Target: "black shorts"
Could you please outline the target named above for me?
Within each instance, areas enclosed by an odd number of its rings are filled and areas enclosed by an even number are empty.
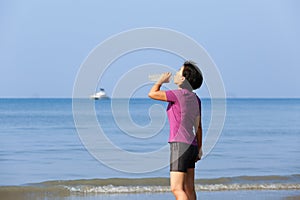
[[[170,153],[171,151],[170,158],[170,171],[185,172],[187,172],[187,169],[190,168],[195,168],[195,161],[197,157],[198,153],[198,148],[197,146],[184,143],[177,142],[174,142],[170,143]]]

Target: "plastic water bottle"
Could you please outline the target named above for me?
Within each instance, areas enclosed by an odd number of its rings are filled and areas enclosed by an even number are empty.
[[[152,74],[148,76],[148,79],[153,82],[155,82],[159,80],[162,74]],[[170,76],[169,81],[170,83],[172,81],[173,77],[174,76]]]
[[[152,74],[148,76],[148,79],[151,81],[155,82],[159,80],[161,76],[161,74]]]

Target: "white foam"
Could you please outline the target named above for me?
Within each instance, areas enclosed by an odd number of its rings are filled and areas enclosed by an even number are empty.
[[[119,186],[107,185],[105,186],[65,186],[68,190],[72,192],[89,193],[107,193],[111,194],[126,193],[153,193],[166,192],[170,192],[170,186]],[[243,190],[300,190],[300,184],[212,184],[206,185],[196,185],[195,187],[196,191],[210,191]]]
[[[211,185],[196,185],[195,188],[196,190],[201,191],[213,191],[232,190],[293,190],[300,189],[300,184],[215,184]]]
[[[153,193],[160,192],[168,192],[169,190],[169,186],[118,186],[108,185],[106,186],[71,186],[73,187],[66,186],[67,189],[72,192],[89,193],[145,193],[149,192]]]

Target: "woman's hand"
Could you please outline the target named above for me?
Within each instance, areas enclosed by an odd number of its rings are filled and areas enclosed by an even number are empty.
[[[199,151],[198,155],[195,162],[199,161],[199,159],[200,161],[203,154],[202,147]]]

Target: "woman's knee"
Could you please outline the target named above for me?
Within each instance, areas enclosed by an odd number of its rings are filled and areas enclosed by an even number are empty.
[[[185,197],[186,193],[185,191],[184,188],[180,188],[176,187],[172,188],[171,186],[171,192],[176,196],[180,196],[184,195]]]
[[[171,192],[174,193],[185,191],[181,188],[177,187],[172,187],[171,185]]]

